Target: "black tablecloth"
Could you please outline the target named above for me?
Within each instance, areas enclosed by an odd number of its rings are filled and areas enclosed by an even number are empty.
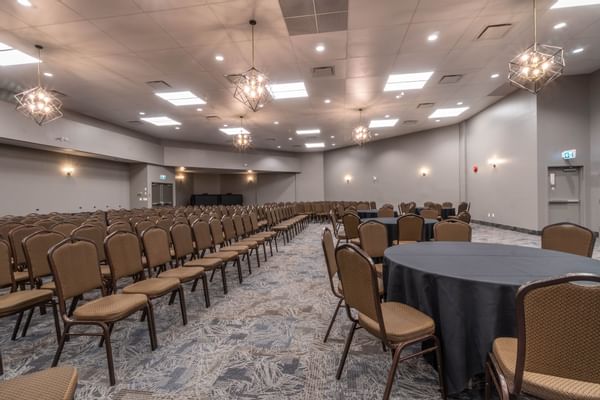
[[[381,222],[386,226],[388,235],[388,244],[391,246],[394,240],[398,240],[397,223],[397,217],[383,217],[381,218],[366,218],[361,220],[362,222],[371,221],[371,220]],[[439,221],[432,219],[425,219],[425,221],[422,240],[428,241],[433,239],[433,225]]]
[[[455,208],[442,208],[441,213],[441,215],[442,219],[446,219],[451,216],[455,216],[456,215],[456,211]],[[425,207],[418,207],[414,210],[417,212],[415,213],[420,215],[421,210],[425,209],[423,208]]]
[[[360,219],[367,218],[376,218],[378,215],[378,210],[376,209],[371,209],[369,210],[357,210],[358,215]],[[397,211],[394,211],[394,216],[397,217],[398,215]]]
[[[449,394],[456,394],[465,389],[470,377],[484,372],[484,364],[494,338],[502,336],[516,336],[515,298],[518,287],[527,282],[572,273],[600,273],[600,262],[585,257],[534,248],[494,244],[449,242],[431,242],[396,246],[386,249],[384,260],[384,282],[387,301],[398,301],[412,306],[431,316],[436,323],[436,333],[441,340],[444,363],[444,371]]]

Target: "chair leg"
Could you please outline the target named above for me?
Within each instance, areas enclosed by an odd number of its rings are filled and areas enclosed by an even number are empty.
[[[52,299],[50,304],[51,304],[53,315],[55,326],[56,333],[57,337],[57,343],[60,342],[61,335],[61,331],[56,302]]]
[[[391,367],[389,371],[383,398],[384,400],[388,400],[390,396],[397,368],[403,347],[400,346],[393,350],[393,358]]]
[[[270,254],[272,257],[273,255],[273,251],[272,240],[269,240]]]
[[[33,307],[29,310],[21,335],[21,337],[25,337],[27,333],[27,331],[31,322],[32,317],[35,309],[35,307]]]
[[[108,331],[109,335],[111,335],[113,330],[114,324],[115,323],[109,323],[108,326]],[[105,339],[103,335],[99,343],[99,347],[102,347],[104,344]]]
[[[116,382],[115,378],[114,367],[111,342],[110,335],[110,328],[103,324],[102,323],[103,334],[102,338],[106,343],[107,364],[108,364],[109,374],[110,386],[114,386]]]
[[[344,348],[344,349],[336,375],[336,379],[338,380],[342,377],[341,376],[349,350],[351,342],[352,342],[353,336],[356,329],[357,323],[358,322],[354,321],[348,334]]]
[[[489,362],[487,361],[486,360],[485,369],[485,392],[484,399],[486,400],[490,400],[491,396],[491,389],[490,385],[491,377]]]
[[[213,278],[215,274],[216,270],[213,270],[210,277],[209,281],[212,282]]]
[[[205,298],[205,305],[207,308],[210,307],[210,296],[208,288],[207,278],[206,275],[203,275],[201,279],[202,279],[203,290]]]
[[[20,328],[20,326],[24,312],[23,311],[19,313],[17,319],[15,323],[15,326],[12,333],[11,340],[16,340],[16,337]]]
[[[276,252],[279,252],[278,247],[277,237],[275,235],[274,240],[275,244]]]
[[[237,265],[239,281],[240,285],[243,282],[241,266],[241,262],[239,258],[239,256],[237,260]]]
[[[251,265],[251,260],[250,253],[249,251],[246,255],[248,268],[249,272],[249,274],[252,274]]]
[[[172,292],[170,298],[169,303],[167,304],[171,305],[173,304],[175,299],[176,293],[174,292]]]
[[[148,322],[147,320],[150,338],[151,350],[153,351],[157,348],[158,344],[156,332],[155,321],[152,302],[148,301],[146,309],[146,311],[148,315]]]
[[[69,334],[70,326],[71,328],[70,324],[66,323],[65,324],[65,329],[59,341],[58,347],[56,351],[55,356],[52,363],[51,367],[56,367],[58,364],[62,351],[63,350],[65,341]]]
[[[3,362],[1,354],[1,351],[0,353],[0,376],[3,375],[4,371],[3,370]]]
[[[199,278],[195,279],[192,285],[191,292],[195,292],[195,291],[197,287],[198,279]]]
[[[324,343],[326,343],[329,336],[334,323],[336,319],[337,315],[342,303],[343,299],[339,299],[338,303],[333,314],[327,330],[324,339]]]
[[[80,298],[80,296],[76,296],[72,299],[70,307],[68,311],[68,316],[71,317],[75,309]]]
[[[267,257],[266,244],[264,241],[262,244],[263,249],[264,261],[267,262]]]
[[[260,258],[259,249],[258,247],[254,250],[255,252],[257,263],[257,267],[260,268]]]
[[[179,300],[183,323],[184,326],[187,325],[188,320],[187,319],[187,313],[185,301],[184,296],[184,291],[182,286],[179,286],[178,290],[177,291],[179,295]]]
[[[436,359],[438,370],[438,377],[440,386],[440,390],[442,399],[446,399],[446,394],[447,392],[445,384],[445,380],[443,368],[443,362],[440,342],[437,336],[433,336],[433,340],[436,347]]]
[[[222,279],[224,294],[227,294],[228,290],[227,286],[226,269],[226,264],[228,263],[223,263],[223,264],[221,267],[221,271]],[[213,269],[213,275],[215,271]]]

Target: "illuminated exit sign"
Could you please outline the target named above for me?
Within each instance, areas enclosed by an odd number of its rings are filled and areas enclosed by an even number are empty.
[[[576,149],[572,149],[570,150],[566,150],[561,153],[561,155],[562,159],[567,160],[571,160],[576,158]]]

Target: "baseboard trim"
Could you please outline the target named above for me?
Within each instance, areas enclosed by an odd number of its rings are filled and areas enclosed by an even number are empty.
[[[506,225],[502,224],[494,223],[487,221],[477,220],[473,220],[470,222],[476,223],[482,225],[489,226],[501,229],[519,232],[522,233],[534,235],[541,235],[541,231]]]

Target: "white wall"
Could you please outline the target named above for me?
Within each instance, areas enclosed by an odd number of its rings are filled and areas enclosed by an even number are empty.
[[[0,204],[0,215],[12,214],[21,215],[33,212],[45,213],[54,211],[63,212],[92,211],[99,209],[105,210],[111,208],[130,208],[129,193],[129,165],[127,164],[84,157],[78,157],[43,151],[0,145],[0,187],[2,187],[2,200]],[[65,176],[61,169],[66,164],[71,165],[76,169],[71,177]]]
[[[257,189],[257,196],[258,204],[261,204],[273,202],[289,202],[296,201],[296,174],[261,174],[257,176],[257,184],[255,185]]]
[[[403,201],[415,201],[420,204],[429,200],[441,202],[448,201],[456,203],[459,199],[459,130],[457,124],[432,130],[397,137],[370,143],[362,147],[350,147],[324,153],[325,200],[374,200],[379,205],[387,201],[395,205]],[[423,167],[429,170],[428,176],[422,176],[420,171]],[[352,182],[346,183],[344,179],[346,175],[352,175]]]
[[[589,178],[590,196],[589,200],[590,220],[589,225],[594,231],[598,231],[600,226],[600,71],[591,75],[589,85],[590,99],[589,104],[590,126],[590,171]]]
[[[199,174],[195,173],[189,175],[193,181],[193,193],[196,194],[221,194],[221,175],[217,174]]]
[[[296,194],[296,201],[321,201],[325,199],[325,184],[324,163],[325,153],[308,153],[300,155],[300,168],[301,172],[295,176]]]

